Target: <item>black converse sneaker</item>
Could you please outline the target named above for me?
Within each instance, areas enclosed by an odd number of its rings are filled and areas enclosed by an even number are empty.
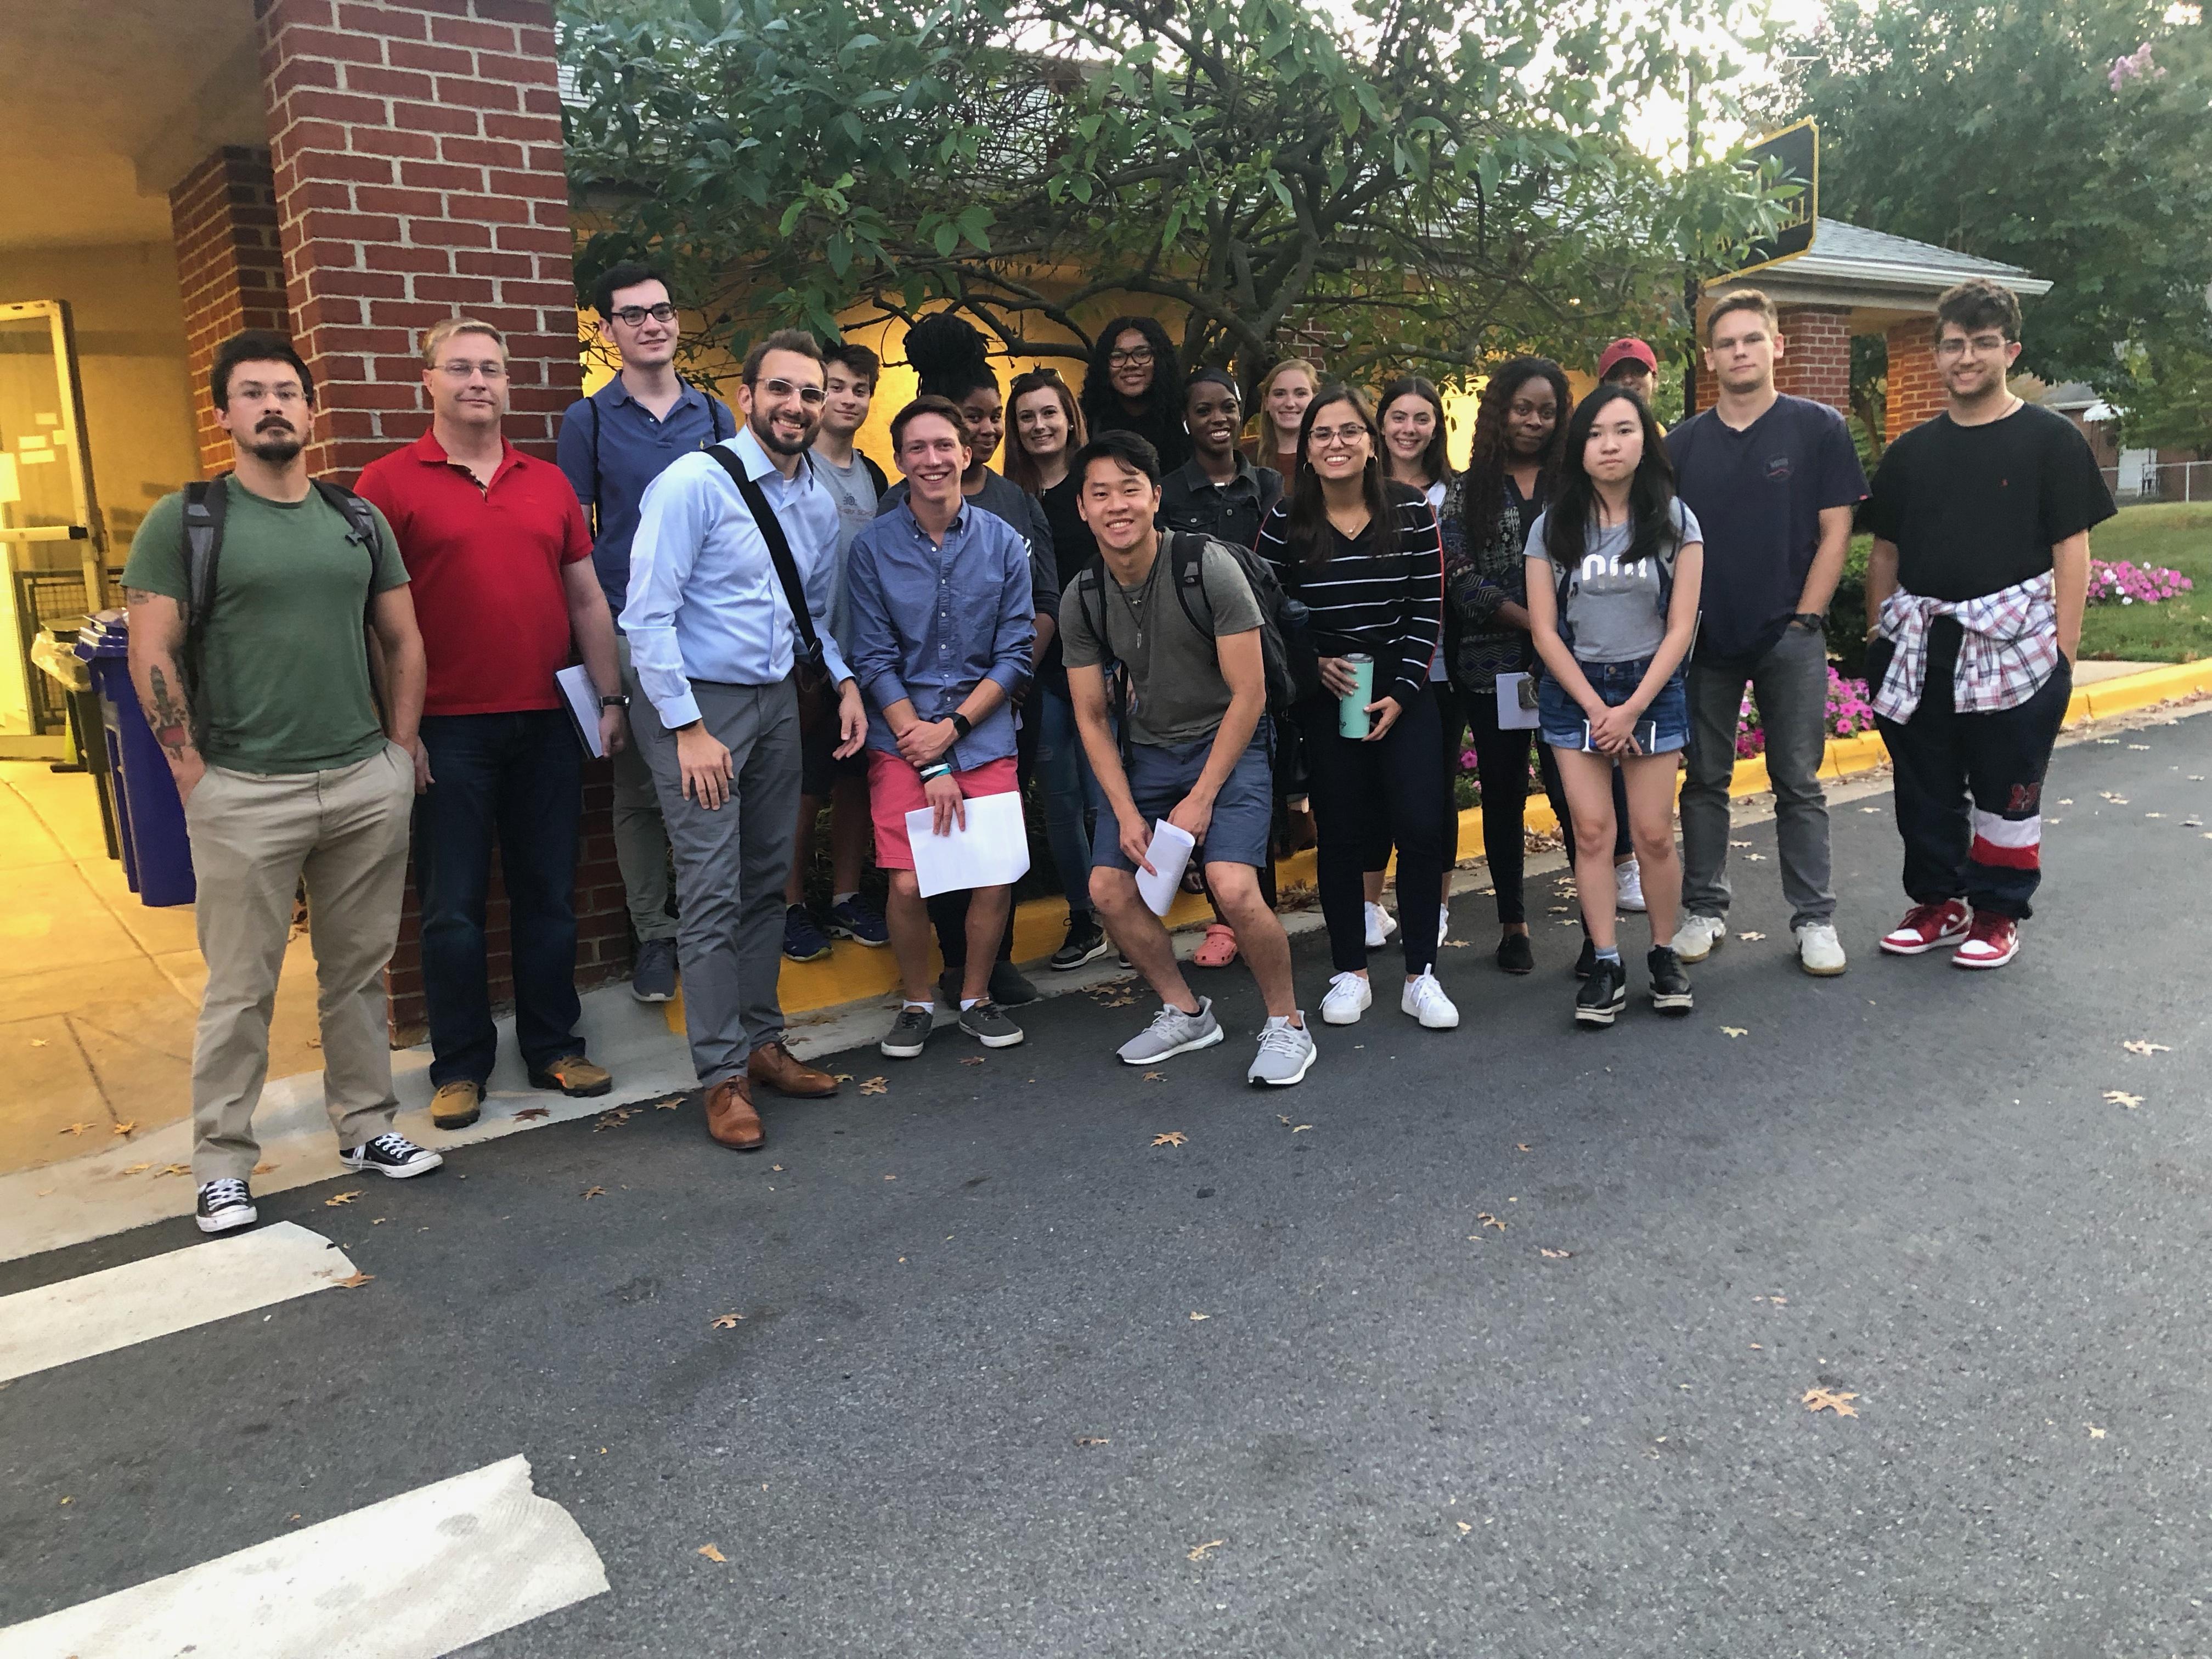
[[[386,1132],[353,1149],[340,1152],[341,1163],[349,1170],[378,1172],[392,1178],[407,1178],[430,1172],[442,1166],[442,1155],[414,1143],[396,1133]]]
[[[228,1177],[204,1183],[198,1188],[195,1221],[204,1234],[220,1234],[254,1224],[258,1214],[252,1202],[246,1180]]]
[[[1575,1009],[1576,1022],[1598,1027],[1610,1027],[1625,1007],[1627,995],[1625,966],[1620,960],[1596,957],[1593,950],[1592,971],[1578,989]]]
[[[1674,949],[1665,945],[1654,946],[1648,954],[1647,964],[1650,977],[1650,995],[1655,1008],[1661,1012],[1676,1016],[1686,1015],[1692,1010],[1693,1001],[1691,982]]]

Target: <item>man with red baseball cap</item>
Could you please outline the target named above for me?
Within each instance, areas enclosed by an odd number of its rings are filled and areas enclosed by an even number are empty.
[[[1656,389],[1658,366],[1655,351],[1645,341],[1636,337],[1623,337],[1607,346],[1598,361],[1596,374],[1601,384],[1621,384],[1650,405]]]

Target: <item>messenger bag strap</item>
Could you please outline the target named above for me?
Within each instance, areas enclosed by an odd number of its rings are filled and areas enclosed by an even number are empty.
[[[825,656],[811,618],[806,598],[790,546],[777,517],[757,482],[748,476],[740,459],[719,443],[705,450],[730,477],[751,514],[771,556],[803,648],[799,653],[804,665],[826,674]]]

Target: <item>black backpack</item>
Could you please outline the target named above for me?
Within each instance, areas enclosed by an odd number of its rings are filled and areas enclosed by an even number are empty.
[[[188,704],[192,707],[196,723],[204,717],[198,707],[205,641],[217,591],[217,576],[230,474],[224,473],[213,479],[187,483],[183,493],[183,531],[189,604],[182,667]],[[343,517],[349,526],[347,542],[362,546],[369,560],[370,579],[363,611],[364,652],[368,655],[367,638],[372,630],[376,577],[381,540],[374,507],[360,495],[327,479],[312,479],[313,489]],[[381,696],[374,672],[375,658],[370,654],[372,695],[382,714]]]

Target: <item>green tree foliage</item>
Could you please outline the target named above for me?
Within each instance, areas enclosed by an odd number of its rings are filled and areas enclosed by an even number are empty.
[[[2159,0],[1838,0],[1809,36],[1784,45],[1776,118],[1815,115],[1822,126],[1821,210],[1828,216],[2025,267],[2057,285],[2030,309],[2022,366],[2051,380],[2081,379],[2122,398],[2128,376],[2121,349],[2132,341],[2155,352],[2206,329],[2206,284],[2212,280],[2212,73],[2205,24]]]
[[[1589,0],[944,0],[928,11],[870,0],[563,0],[562,51],[581,102],[569,112],[569,161],[580,200],[602,226],[584,252],[584,271],[639,250],[671,262],[728,342],[784,322],[832,331],[840,315],[902,316],[950,301],[1021,356],[1077,356],[1122,295],[1148,297],[1182,319],[1183,363],[1235,362],[1252,379],[1289,337],[1318,331],[1337,368],[1419,362],[1444,371],[1528,343],[1576,350],[1626,326],[1659,325],[1685,259],[1705,260],[1778,217],[1775,192],[1722,166],[1672,178],[1625,142],[1623,118],[1656,87],[1680,84],[1689,67],[1669,40],[1724,0],[1674,0],[1668,20]]]

